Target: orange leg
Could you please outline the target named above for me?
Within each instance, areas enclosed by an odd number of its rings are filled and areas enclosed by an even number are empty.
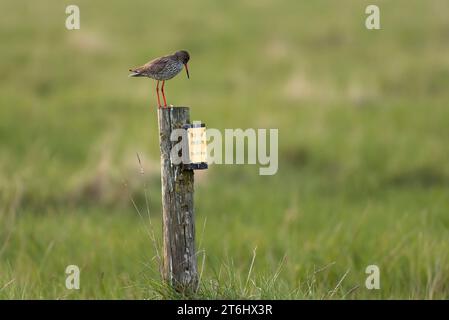
[[[167,107],[167,104],[165,95],[164,91],[165,81],[162,81],[162,86],[161,90],[164,102],[164,107]]]
[[[159,93],[159,81],[157,81],[156,90],[158,102],[158,108],[161,108],[160,98]]]

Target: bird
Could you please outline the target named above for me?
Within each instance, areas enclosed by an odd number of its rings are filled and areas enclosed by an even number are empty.
[[[162,108],[159,93],[159,82],[162,81],[161,91],[164,102],[164,107],[167,107],[167,104],[164,89],[165,81],[171,79],[181,72],[184,66],[188,79],[190,79],[188,65],[190,58],[189,53],[185,50],[181,50],[172,54],[154,59],[139,67],[129,69],[130,72],[129,77],[148,77],[157,81],[156,88],[158,103],[158,108]]]

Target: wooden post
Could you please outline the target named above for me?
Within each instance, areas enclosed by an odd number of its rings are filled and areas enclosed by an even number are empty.
[[[196,291],[198,285],[197,262],[195,247],[195,228],[193,200],[194,196],[194,175],[193,170],[187,170],[182,165],[171,165],[170,154],[172,147],[176,142],[169,141],[172,130],[181,128],[185,124],[190,123],[189,108],[185,107],[158,108],[158,117],[160,140],[161,164],[162,201],[163,219],[163,279],[176,290],[187,293]]]

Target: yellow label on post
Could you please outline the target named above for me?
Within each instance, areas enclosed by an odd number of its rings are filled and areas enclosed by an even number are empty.
[[[206,127],[194,127],[192,128],[188,128],[187,131],[188,136],[189,154],[190,163],[207,163],[207,152],[206,131]]]

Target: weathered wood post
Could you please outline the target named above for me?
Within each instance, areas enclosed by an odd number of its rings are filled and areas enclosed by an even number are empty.
[[[190,123],[189,108],[185,107],[158,108],[158,117],[160,141],[161,163],[162,202],[163,218],[163,277],[166,282],[178,291],[185,292],[194,292],[198,285],[197,262],[195,247],[195,224],[193,203],[194,199],[194,172],[181,165],[173,165],[170,156],[172,148],[177,142],[172,142],[170,137],[173,130],[182,128],[186,124]]]

